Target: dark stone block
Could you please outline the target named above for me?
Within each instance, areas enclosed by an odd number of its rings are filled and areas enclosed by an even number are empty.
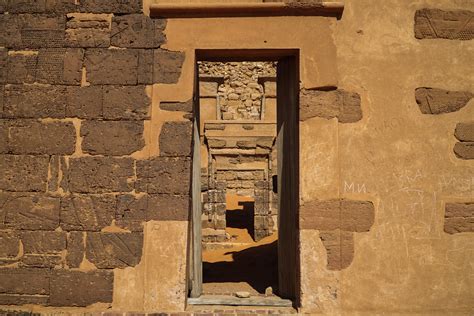
[[[29,53],[18,53],[10,54],[8,57],[7,83],[17,84],[26,83],[35,83],[37,76],[37,67],[38,55],[34,52]]]
[[[49,161],[49,156],[30,156],[8,155],[0,155],[0,189],[6,191],[20,191],[24,192],[33,191],[45,191],[47,182]]]
[[[177,111],[192,112],[193,108],[193,100],[191,99],[185,102],[160,102],[160,109],[168,111]]]
[[[58,48],[56,49],[46,49],[40,50],[38,56],[37,79],[39,83],[58,84],[63,84],[80,85],[82,78],[82,70],[84,55],[84,49],[68,48]]]
[[[474,142],[474,122],[464,122],[462,123],[458,123],[456,126],[455,133],[455,137],[459,140],[465,142]]]
[[[444,226],[444,232],[451,234],[467,232],[474,232],[474,203],[446,203],[445,207]]]
[[[93,48],[96,47],[110,47],[110,18],[99,15],[92,16],[89,14],[84,15],[80,14],[73,14],[68,16],[68,19],[66,24],[65,39],[66,46],[71,47]]]
[[[190,220],[190,200],[189,196],[185,195],[177,196],[173,195],[157,194],[155,195],[150,195],[148,199],[147,221],[154,220],[167,221],[165,220],[176,221],[186,221]]]
[[[143,231],[143,225],[146,220],[147,222],[148,196],[144,195],[144,196],[137,197],[133,195],[121,195],[117,197],[117,209],[115,215],[115,224],[120,227],[132,231]]]
[[[85,64],[87,76],[87,81],[93,84],[106,84],[129,85],[136,85],[138,82],[138,61],[139,51],[132,49],[127,50],[111,49],[102,49],[94,48],[92,49],[88,49],[86,53]]]
[[[106,1],[100,0],[81,0],[81,11],[85,12],[100,13],[117,13],[121,14],[132,13],[138,13],[142,12],[143,7],[142,0],[110,0]]]
[[[125,233],[96,233],[87,233],[86,258],[96,266],[101,269],[123,268],[137,265],[141,259],[143,243],[143,234],[139,232]]]
[[[112,19],[111,38],[111,46],[130,48],[157,48],[166,41],[162,31],[166,25],[165,20],[154,20],[142,14],[132,14],[130,15],[116,16]]]
[[[116,120],[122,119],[131,120],[142,120],[150,118],[151,99],[147,94],[145,90],[145,86],[124,86],[120,87],[116,86],[106,86],[104,89],[103,104],[103,114],[105,119]]]
[[[56,265],[60,264],[62,260],[61,252],[66,249],[66,233],[62,232],[48,231],[29,231],[20,233],[21,239],[24,249],[24,255],[21,260],[21,265],[24,265],[32,267],[41,267],[52,268]]]
[[[15,232],[8,232],[4,231],[4,232],[0,231],[0,261],[3,259],[11,259],[16,257],[19,253],[19,247],[20,243],[19,242],[20,240],[18,234]],[[0,214],[2,214],[2,212],[0,209]]]
[[[0,84],[3,84],[7,82],[8,64],[8,50],[3,48],[0,48]],[[1,108],[1,103],[0,106]]]
[[[5,268],[0,270],[0,294],[35,295],[48,295],[50,292],[50,269],[30,269],[24,268],[20,269],[16,268]]]
[[[354,248],[353,233],[337,230],[332,231],[324,231],[320,233],[320,237],[323,244],[326,249],[327,255],[327,268],[330,270],[341,270],[349,267],[352,262],[354,254]]]
[[[454,149],[455,156],[461,159],[466,159],[466,160],[470,159],[474,159],[474,142],[459,142],[455,144]]]
[[[154,62],[153,79],[153,83],[161,83],[170,84],[177,83],[181,74],[182,67],[185,58],[185,54],[181,52],[176,52],[159,49],[154,50]]]
[[[85,252],[84,232],[78,232],[74,231],[69,233],[67,239],[67,249],[66,262],[69,268],[78,268],[83,260]]]
[[[67,98],[66,117],[75,117],[83,119],[94,119],[103,117],[103,86],[91,86],[81,87],[71,86],[67,88]]]
[[[192,129],[193,123],[188,121],[189,122],[165,122],[161,130],[159,139],[160,155],[163,156],[190,156],[192,148]]]
[[[190,165],[190,160],[182,158],[160,158],[162,157],[149,160],[137,161],[137,178],[136,189],[140,192],[146,192],[154,194],[158,193],[171,194],[177,194],[188,195],[190,191],[190,180],[191,176]]]
[[[450,91],[441,89],[433,88],[416,88],[415,95],[416,101],[420,109],[423,114],[439,114],[455,112],[459,110],[465,106],[470,100],[474,96],[471,92],[457,91]]]

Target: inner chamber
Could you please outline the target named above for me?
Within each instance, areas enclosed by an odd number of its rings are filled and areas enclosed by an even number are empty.
[[[232,294],[239,291],[245,291],[252,295],[272,295],[278,291],[278,267],[277,256],[278,228],[277,158],[276,137],[277,133],[276,62],[198,62],[199,74],[199,94],[201,157],[203,280],[203,294]]]

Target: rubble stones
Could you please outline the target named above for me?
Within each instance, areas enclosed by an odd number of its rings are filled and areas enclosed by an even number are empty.
[[[469,92],[459,91],[452,91],[435,88],[416,88],[415,95],[416,101],[420,109],[423,114],[439,114],[455,112],[466,106],[470,99],[474,97],[474,94]]]

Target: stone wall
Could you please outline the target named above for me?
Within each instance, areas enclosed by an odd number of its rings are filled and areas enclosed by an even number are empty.
[[[155,155],[140,155],[149,144],[145,131],[152,121],[152,100],[149,85],[177,83],[185,54],[160,48],[166,39],[163,32],[167,21],[159,19],[153,20],[142,14],[142,1],[53,0],[49,1],[0,1],[0,153],[0,305],[34,304],[56,306],[87,306],[98,302],[111,303],[113,298],[114,270],[137,266],[143,257],[144,222],[154,220],[188,220],[190,176],[191,121],[166,122],[156,138],[161,150]]]

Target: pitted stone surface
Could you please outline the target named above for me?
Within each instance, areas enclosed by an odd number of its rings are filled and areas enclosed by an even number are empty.
[[[147,94],[143,85],[139,85],[137,86],[108,86],[104,87],[103,104],[103,115],[105,119],[112,120],[119,120],[123,119],[128,120],[144,120],[150,118],[151,99]]]
[[[423,114],[439,114],[455,112],[467,105],[467,104],[474,96],[472,93],[463,91],[452,91],[435,88],[416,88],[415,95],[416,101],[420,109]]]
[[[463,123],[458,123],[456,126],[455,132],[455,136],[459,141],[466,142],[474,142],[474,122],[461,122]]]
[[[170,84],[177,83],[181,73],[181,69],[185,59],[184,53],[180,52],[176,52],[158,49],[154,51],[154,62],[153,79],[153,83],[161,83]]]
[[[103,118],[103,86],[89,86],[83,87],[69,86],[67,88],[66,117],[75,117],[83,119],[88,119]]]
[[[69,268],[78,268],[83,260],[85,252],[84,232],[73,231],[68,234],[67,241],[67,248],[66,263]]]
[[[85,65],[87,73],[87,81],[93,84],[112,84],[135,85],[137,84],[138,67],[138,50],[134,50],[104,49],[96,48],[87,50],[85,60]]]
[[[147,221],[154,220],[167,221],[165,220],[174,221],[186,221],[190,220],[190,201],[189,196],[185,195],[154,194],[149,196],[148,206],[147,211]]]
[[[474,159],[474,142],[459,142],[455,144],[454,148],[454,152],[457,157],[461,159]]]
[[[191,177],[190,160],[185,158],[171,158],[161,157],[150,160],[137,161],[137,177],[136,190],[140,192],[146,192],[152,194],[177,194],[188,195],[190,191],[190,179]],[[155,179],[160,179],[160,181],[155,181]]]
[[[105,227],[111,225],[114,218],[115,208],[115,198],[111,195],[103,195],[99,196],[91,195],[75,194],[61,199],[61,210],[60,214],[61,228],[67,231],[99,231]]]
[[[119,195],[116,199],[117,207],[116,205],[115,220],[115,224],[119,227],[132,231],[143,231],[143,224],[147,219],[148,199],[148,195],[137,197],[133,195]]]
[[[153,19],[141,14],[129,14],[131,15],[114,16],[112,20],[111,37],[111,42],[112,46],[130,48],[157,48],[164,43],[165,39],[163,32],[166,25],[166,20],[157,19]]]
[[[190,156],[192,147],[192,122],[165,122],[162,128],[159,139],[160,145],[160,152],[161,156]]]
[[[0,155],[0,190],[7,191],[18,191],[23,192],[34,191],[32,192],[41,191],[45,192],[48,174],[49,156],[16,155]]]

